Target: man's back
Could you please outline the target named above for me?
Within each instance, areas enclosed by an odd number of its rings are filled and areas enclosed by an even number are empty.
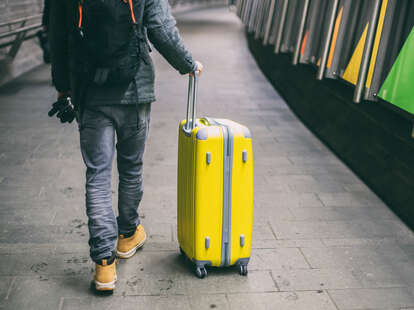
[[[185,48],[178,31],[175,20],[171,13],[167,0],[132,0],[134,14],[140,38],[138,47],[140,66],[133,82],[129,85],[119,103],[124,104],[129,104],[138,100],[138,103],[151,102],[155,100],[154,89],[154,68],[149,54],[150,50],[147,38],[153,45],[166,59],[170,64],[182,74],[186,74],[195,70],[196,66],[190,54]],[[56,0],[52,2],[50,20],[51,28],[52,76],[54,84],[59,92],[65,92],[73,88],[74,80],[83,79],[87,76],[83,73],[76,75],[76,69],[84,69],[80,66],[76,66],[76,55],[84,56],[86,51],[79,42],[79,21],[87,23],[88,13],[80,11],[77,1]],[[128,27],[132,27],[131,12],[128,4],[121,0],[108,0],[119,12],[111,15],[117,17],[108,31],[104,29],[93,31],[95,38],[88,38],[85,34],[85,41],[98,39],[99,34],[108,34],[107,42],[108,56],[125,43],[126,33],[131,37],[131,32],[127,31]],[[89,22],[96,25],[97,21],[91,14]],[[92,48],[92,58],[100,52]],[[110,25],[107,20],[102,20],[102,24]],[[118,33],[121,28],[122,36]],[[89,0],[83,0],[85,4]],[[92,88],[97,85],[91,85]]]

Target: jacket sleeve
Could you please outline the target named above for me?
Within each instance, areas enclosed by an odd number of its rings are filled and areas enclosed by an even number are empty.
[[[50,2],[49,0],[45,0],[44,3],[43,13],[42,18],[42,26],[43,26],[47,29],[48,29],[49,23],[49,18],[50,6]]]
[[[66,7],[64,1],[60,0],[50,0],[49,25],[49,35],[51,54],[52,76],[52,80],[55,87],[59,92],[66,92],[70,90],[69,54],[68,47],[68,29],[66,23],[67,20],[66,15]]]
[[[144,25],[147,29],[148,38],[154,46],[171,65],[182,74],[185,74],[194,71],[197,67],[189,51],[185,47],[178,30],[176,26],[176,20],[171,14],[168,0],[147,0],[146,2],[144,14]]]

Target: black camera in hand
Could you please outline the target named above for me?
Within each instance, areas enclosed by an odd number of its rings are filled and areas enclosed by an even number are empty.
[[[61,123],[65,123],[66,122],[71,123],[74,119],[76,115],[75,108],[73,104],[72,105],[71,97],[69,96],[62,96],[54,103],[53,104],[51,110],[47,114],[51,117],[57,113],[57,117],[60,119]]]

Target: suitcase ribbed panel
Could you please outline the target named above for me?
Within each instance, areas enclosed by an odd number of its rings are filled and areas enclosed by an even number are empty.
[[[178,239],[181,247],[189,258],[194,257],[194,245],[195,243],[194,238],[195,234],[194,225],[194,190],[195,182],[194,184],[195,164],[195,150],[193,146],[192,138],[185,135],[182,129],[183,123],[181,123],[179,132],[178,167],[177,175],[178,181],[177,183],[178,187],[177,204],[179,207],[177,208],[178,230]]]

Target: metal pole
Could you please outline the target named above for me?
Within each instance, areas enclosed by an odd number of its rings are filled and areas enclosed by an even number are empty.
[[[249,18],[248,31],[249,33],[253,32],[256,18],[258,2],[259,1],[261,0],[252,0],[252,5],[250,14]]]
[[[277,55],[279,52],[283,34],[283,30],[287,13],[288,4],[289,0],[283,0],[283,4],[280,21],[276,38],[275,49],[274,51]]]
[[[263,37],[265,33],[264,33],[266,29],[267,21],[269,17],[269,7],[271,3],[271,0],[266,0],[263,5],[263,10],[262,8],[263,13],[262,14],[261,25],[259,29],[259,34],[258,39],[260,39],[260,37]]]
[[[302,13],[300,26],[297,40],[293,58],[292,63],[293,65],[297,65],[299,58],[301,44],[304,30],[306,21],[307,13],[309,5],[309,0],[305,0],[303,9]]]
[[[365,84],[370,60],[372,51],[373,44],[377,23],[381,1],[382,0],[375,0],[374,6],[369,25],[366,42],[364,48],[361,64],[359,72],[358,79],[355,90],[353,100],[355,103],[359,103],[361,100],[362,93],[365,88]]]
[[[330,14],[328,29],[325,39],[321,60],[320,66],[319,66],[317,74],[317,79],[322,81],[324,74],[327,60],[329,52],[329,48],[331,43],[332,38],[332,34],[334,27],[336,14],[339,2],[339,0],[333,0],[332,7],[331,16]]]
[[[250,32],[255,34],[255,31],[259,17],[259,13],[261,8],[261,4],[263,0],[256,0],[256,4],[255,8],[254,17],[251,28]]]
[[[269,38],[272,22],[274,14],[275,4],[276,4],[276,0],[271,0],[271,2],[269,10],[269,15],[267,21],[264,37],[263,42],[264,45],[267,45]]]
[[[252,0],[245,0],[249,2],[246,5],[246,6],[244,14],[244,22],[247,27],[246,28],[248,29],[250,21],[252,14],[254,3],[256,1]]]
[[[249,0],[243,0],[242,3],[241,14],[240,12],[241,17],[240,17],[243,23],[245,23],[245,16],[246,12],[245,14],[246,8],[247,8],[249,4]]]
[[[237,0],[236,7],[236,13],[240,18],[241,16],[242,4],[243,0]]]
[[[250,3],[251,0],[244,0],[244,1],[241,14],[241,19],[244,24],[246,24],[246,20],[247,10],[249,9]]]
[[[260,0],[260,2],[258,6],[257,18],[256,20],[257,22],[255,26],[255,39],[257,40],[260,36],[260,34],[262,26],[262,21],[264,17],[265,11],[264,13],[265,7],[265,1],[267,0]]]

